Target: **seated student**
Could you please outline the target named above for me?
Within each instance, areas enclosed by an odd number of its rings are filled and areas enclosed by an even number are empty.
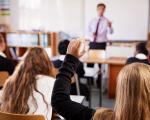
[[[6,44],[5,44],[3,36],[0,34],[0,71],[5,71],[9,73],[10,76],[13,72],[15,67],[11,60],[8,59],[4,52],[6,48]]]
[[[141,42],[137,44],[136,47],[135,56],[130,58],[129,57],[126,63],[127,64],[129,64],[137,62],[148,64],[150,64],[148,61],[148,52],[146,48],[146,42]]]
[[[55,75],[53,65],[50,61],[46,51],[42,48],[35,47],[37,48],[32,48],[28,51],[27,55],[23,61],[19,64],[11,77],[9,78],[4,86],[2,93],[1,100],[1,111],[4,112],[20,114],[39,114],[44,116],[46,120],[51,120],[52,113],[51,100],[52,91],[55,79]]]
[[[55,68],[59,69],[61,66],[64,60],[67,50],[68,46],[70,42],[71,41],[65,40],[63,41],[61,41],[58,46],[58,50],[60,54],[61,55],[57,58],[59,59],[54,60],[53,63],[55,67]],[[83,64],[84,63],[80,62],[77,68],[76,72],[77,74],[79,79],[84,76],[85,72],[84,69]],[[86,96],[87,100],[89,97],[89,91],[86,85],[85,85],[81,83],[79,83],[80,85],[80,89],[81,95],[82,95]],[[72,95],[76,95],[77,94],[76,85],[77,84],[73,83],[71,85],[71,93]]]
[[[100,110],[104,108],[100,108],[96,110],[86,107],[78,103],[71,101],[70,96],[70,84],[71,78],[74,74],[74,72],[76,69],[79,63],[78,57],[82,55],[78,53],[80,44],[80,42],[76,40],[71,42],[68,48],[68,51],[64,61],[58,75],[57,75],[53,91],[52,100],[52,105],[54,109],[55,110],[61,115],[68,120],[121,120],[149,120],[150,116],[150,84],[149,80],[150,72],[150,68],[148,65],[140,63],[135,63],[124,67],[119,74],[118,78],[117,87],[115,109],[113,110],[105,109],[107,110]]]

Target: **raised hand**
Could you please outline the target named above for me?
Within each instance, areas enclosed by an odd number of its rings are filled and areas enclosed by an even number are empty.
[[[67,54],[73,55],[74,56],[78,58],[81,57],[85,52],[83,47],[82,50],[80,49],[81,43],[81,41],[77,40],[72,40],[69,45],[68,47]]]

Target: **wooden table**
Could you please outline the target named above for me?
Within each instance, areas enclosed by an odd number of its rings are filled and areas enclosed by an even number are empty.
[[[109,68],[108,67],[109,71],[108,75],[109,77],[108,88],[108,92],[109,98],[115,98],[116,88],[117,81],[117,77],[120,71],[124,66],[127,59],[128,58],[120,58],[112,57],[107,59],[106,60],[106,64],[108,64]]]
[[[127,59],[128,58],[122,58],[116,57],[106,58],[106,54],[104,50],[91,50],[83,56],[80,60],[85,63],[89,63],[104,64],[108,64],[109,68],[109,72],[108,76],[109,76],[108,88],[108,92],[109,98],[113,98],[115,97],[116,87],[116,79],[118,75],[118,74],[122,68],[124,66]],[[101,89],[101,85],[100,87],[100,105],[101,107],[102,96]]]

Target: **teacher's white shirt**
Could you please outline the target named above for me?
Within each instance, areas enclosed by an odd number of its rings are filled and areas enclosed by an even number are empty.
[[[100,23],[99,24],[97,37],[96,42],[98,43],[107,42],[108,40],[107,35],[108,33],[112,34],[113,33],[113,29],[108,26],[108,24],[109,20],[105,17],[101,16],[103,17],[99,17],[95,18],[92,20],[91,21],[88,27],[87,39],[89,39],[92,43],[94,40],[94,35],[93,35],[96,31],[97,25],[100,18]]]

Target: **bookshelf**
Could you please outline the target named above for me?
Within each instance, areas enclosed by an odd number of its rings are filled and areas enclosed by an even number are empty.
[[[49,56],[56,56],[57,54],[57,47],[58,37],[56,32],[32,32],[24,31],[21,31],[17,32],[1,32],[1,33],[5,39],[6,45],[6,50],[5,52],[9,58],[14,59],[16,58],[13,56],[20,57],[25,53],[27,49],[34,47],[41,47],[45,48]]]

